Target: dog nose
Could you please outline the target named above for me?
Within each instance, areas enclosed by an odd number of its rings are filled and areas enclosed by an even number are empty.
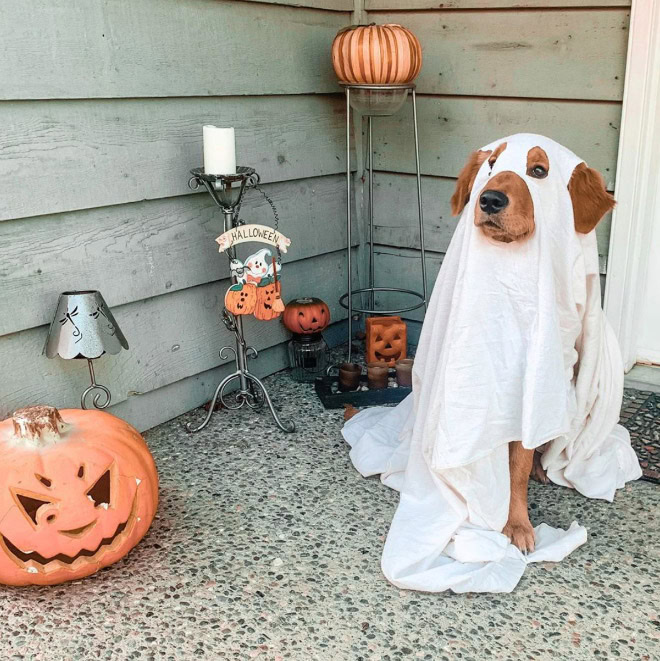
[[[508,197],[502,192],[494,190],[486,190],[480,195],[479,203],[481,210],[488,214],[497,214],[508,205],[509,201]]]

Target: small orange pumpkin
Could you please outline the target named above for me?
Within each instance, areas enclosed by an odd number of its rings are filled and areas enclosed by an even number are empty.
[[[351,26],[340,31],[335,38],[332,45],[332,63],[336,74],[341,82],[353,84],[404,84],[410,82],[418,75],[422,65],[422,52],[420,43],[411,31],[397,24]]]
[[[239,284],[232,285],[227,291],[225,297],[225,308],[234,315],[242,315],[253,314],[257,300],[256,289],[258,288],[252,283]]]
[[[278,311],[276,303],[279,295],[277,286],[270,277],[268,280],[263,280],[257,288],[256,299],[256,304],[254,310],[254,315],[257,319],[264,320],[271,320],[280,316],[281,310]]]
[[[293,300],[286,305],[283,317],[283,322],[286,328],[293,333],[305,335],[322,332],[330,324],[330,312],[326,303],[319,298],[306,297]]]
[[[395,316],[391,317],[371,317],[366,319],[366,362],[382,361],[391,366],[398,360],[406,358],[407,346],[407,328],[405,323],[400,317]]]
[[[127,423],[104,411],[71,409],[59,411],[48,406],[36,406],[16,411],[12,418],[0,422],[0,581],[6,585],[53,584],[81,578],[115,562],[127,554],[143,537],[151,525],[158,503],[158,476],[153,459],[141,435]]]

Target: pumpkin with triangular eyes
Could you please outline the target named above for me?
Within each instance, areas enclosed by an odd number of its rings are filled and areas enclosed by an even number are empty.
[[[398,316],[384,317],[371,317],[366,319],[366,362],[385,362],[392,367],[398,360],[406,358],[407,346],[407,328],[405,322]]]
[[[292,300],[286,305],[282,321],[288,330],[298,335],[309,335],[322,332],[330,324],[330,311],[326,303],[320,299],[311,297],[306,297]]]
[[[281,312],[277,305],[278,295],[277,285],[271,277],[266,280],[262,280],[257,287],[256,302],[254,309],[254,316],[260,320],[271,320],[280,316]]]
[[[11,418],[0,423],[0,582],[8,585],[53,584],[84,577],[119,560],[139,542],[151,525],[158,504],[158,477],[153,459],[141,435],[130,425],[106,412],[91,410],[58,410],[51,407],[40,406],[18,410]]]

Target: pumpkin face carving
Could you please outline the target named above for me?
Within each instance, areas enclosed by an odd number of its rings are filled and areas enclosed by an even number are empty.
[[[16,412],[13,418],[0,423],[0,453],[4,460],[0,470],[0,582],[11,585],[52,584],[84,577],[118,560],[134,547],[148,530],[156,510],[158,479],[153,460],[140,434],[126,423],[103,411],[62,410],[61,414],[50,407],[34,407]],[[25,421],[35,420],[40,416],[37,426]]]
[[[407,342],[407,331],[406,324],[398,317],[372,317],[366,319],[366,362],[384,361],[391,366],[398,360],[406,358]]]
[[[304,298],[296,299],[287,304],[283,316],[283,322],[286,328],[293,333],[305,335],[318,333],[324,330],[330,324],[330,312],[327,304],[319,298]]]
[[[256,303],[254,310],[254,315],[257,319],[264,320],[271,320],[280,316],[281,312],[277,310],[275,306],[278,295],[276,284],[271,280],[264,284],[262,284],[256,288],[257,290]]]
[[[256,286],[253,284],[235,284],[227,290],[225,297],[225,308],[234,315],[240,315],[253,314],[255,307],[257,298],[256,293]]]

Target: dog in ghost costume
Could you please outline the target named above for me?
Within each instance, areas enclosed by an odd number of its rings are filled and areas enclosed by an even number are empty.
[[[570,151],[546,137],[520,133],[495,142],[473,153],[459,176],[451,207],[456,215],[463,212],[440,270],[425,319],[413,369],[413,393],[396,407],[367,409],[348,420],[343,429],[355,467],[365,476],[379,474],[385,484],[400,491],[400,499],[383,552],[382,567],[387,578],[399,587],[429,591],[512,591],[530,561],[558,561],[587,540],[586,530],[574,521],[566,531],[542,523],[533,529],[527,511],[527,485],[530,472],[593,498],[612,500],[616,489],[642,474],[626,430],[617,424],[622,397],[623,368],[617,341],[602,311],[595,225],[614,204],[600,175]]]

